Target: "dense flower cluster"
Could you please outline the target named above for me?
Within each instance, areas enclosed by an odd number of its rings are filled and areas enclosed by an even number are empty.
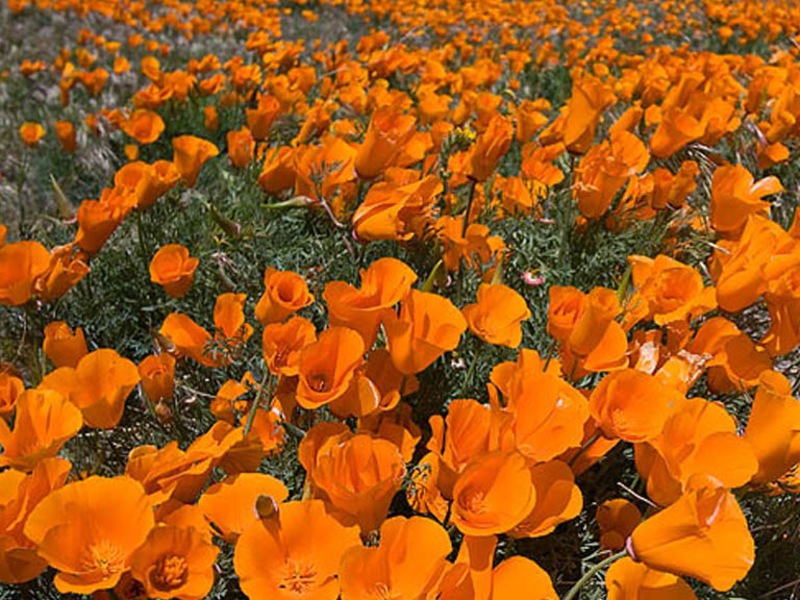
[[[32,369],[20,351],[0,367],[0,583],[23,584],[50,570],[58,592],[122,598],[205,598],[220,578],[233,578],[248,598],[504,600],[573,598],[584,583],[544,569],[518,547],[579,518],[592,522],[609,598],[694,598],[700,584],[725,593],[746,577],[755,561],[755,543],[740,503],[742,491],[763,497],[800,491],[800,403],[781,365],[800,345],[800,215],[779,219],[772,203],[790,201],[779,174],[795,159],[800,131],[800,11],[791,3],[710,1],[695,9],[664,2],[659,22],[633,4],[585,3],[583,19],[559,2],[347,2],[349,17],[385,24],[350,43],[285,39],[278,2],[12,1],[7,8],[20,21],[36,11],[64,11],[85,25],[74,48],[63,49],[51,62],[25,60],[9,77],[56,86],[62,108],[51,121],[19,123],[20,154],[57,153],[67,161],[94,137],[114,140],[122,163],[106,186],[74,208],[53,178],[65,243],[19,238],[0,224],[0,304],[43,324],[34,332],[41,368]],[[250,182],[272,219],[318,218],[352,261],[360,280],[328,278],[321,263],[301,272],[276,260],[257,265],[263,280],[228,285],[229,260],[162,237],[146,241],[141,220],[164,203],[206,213],[231,246],[259,233],[200,194],[210,178]],[[124,243],[123,224],[134,222],[154,306],[132,308],[159,316],[149,332],[153,352],[123,356],[119,348],[99,347],[85,323],[50,318],[92,278],[108,247]],[[662,227],[663,243],[622,255],[615,287],[563,285],[533,272],[513,272],[515,244],[499,232],[507,221],[564,228],[575,239],[601,231],[612,239],[647,223]],[[88,432],[115,435],[140,393],[150,424],[175,425],[174,405],[190,372],[206,385],[193,400],[214,425],[195,437],[175,426],[173,441],[160,445],[136,443],[114,475],[86,465],[73,469],[69,444]],[[641,493],[587,495],[581,477],[625,457]],[[209,53],[177,65],[163,32],[187,42],[234,32],[243,43],[230,58]],[[530,73],[567,71],[569,86],[559,106],[530,86]],[[465,387],[446,391],[447,403],[425,403],[438,370],[465,371]],[[682,32],[712,24],[724,53],[676,43]],[[298,463],[299,486],[268,467],[288,455]],[[201,312],[189,301],[199,285],[214,295]],[[529,329],[538,313],[547,343],[534,347]],[[89,25],[120,27],[127,39],[104,37]],[[494,360],[484,378],[465,358]],[[107,91],[133,81],[137,87],[123,100]],[[735,50],[759,42],[770,48],[768,56]],[[524,290],[544,287],[546,303],[534,304]],[[295,6],[294,15],[313,25],[319,15]],[[747,316],[759,310],[767,326],[750,327]],[[436,43],[414,40],[423,24]]]

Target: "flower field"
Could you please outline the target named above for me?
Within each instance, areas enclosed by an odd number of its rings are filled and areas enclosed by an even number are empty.
[[[579,0],[303,0],[7,0],[0,4],[0,600],[88,597],[104,600],[234,598],[296,600],[655,600],[800,598],[800,194],[800,6],[789,0]]]

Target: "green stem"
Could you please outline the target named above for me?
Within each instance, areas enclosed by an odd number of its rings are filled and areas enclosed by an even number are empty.
[[[471,180],[470,184],[470,188],[469,195],[463,222],[462,227],[461,237],[465,238],[467,230],[469,223],[469,218],[472,207],[474,200],[475,192],[477,184],[477,180]]]
[[[462,385],[459,391],[458,398],[464,398],[467,390],[471,381],[474,376],[483,346],[479,339],[479,344],[476,350]]]
[[[579,449],[575,455],[569,460],[569,466],[572,467],[583,454],[600,438],[601,434],[599,431],[593,434]]]
[[[146,245],[142,215],[142,211],[137,209],[136,214],[137,235],[139,243],[140,252],[145,272],[149,272],[150,256]]]
[[[243,435],[246,436],[252,428],[256,412],[260,404],[264,389],[269,385],[270,389],[272,386],[271,372],[267,370],[262,380],[250,411],[243,431]],[[271,388],[270,393],[271,395]]]
[[[614,562],[629,555],[626,549],[620,552],[612,555],[590,568],[572,587],[563,598],[563,600],[572,600],[578,598],[578,594],[585,584],[591,579],[600,571]]]

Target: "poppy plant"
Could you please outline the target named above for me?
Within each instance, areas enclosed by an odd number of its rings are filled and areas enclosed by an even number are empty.
[[[391,357],[398,369],[405,374],[415,374],[425,369],[446,351],[455,349],[459,344],[461,336],[467,328],[467,323],[460,311],[447,298],[431,293],[412,290],[401,303],[399,315],[388,314],[384,323]]]
[[[359,528],[341,524],[327,511],[324,503],[320,499],[282,503],[271,517],[256,520],[249,525],[238,539],[234,554],[234,567],[244,593],[251,599],[268,597],[283,600],[311,599],[320,600],[336,600],[341,590],[337,576],[343,555],[349,548],[360,545]]]
[[[107,478],[95,476],[71,483],[51,493],[34,508],[25,524],[24,533],[36,546],[38,554],[56,568],[55,587],[61,593],[89,594],[98,590],[113,588],[130,568],[132,553],[144,542],[154,525],[153,510],[140,483],[126,476]]]
[[[309,291],[307,283],[299,274],[289,271],[279,271],[269,266],[265,271],[263,280],[265,289],[256,306],[255,313],[257,320],[264,325],[283,321],[289,316],[314,302],[315,298]]]
[[[194,187],[196,180],[203,165],[210,159],[219,154],[219,150],[213,143],[201,138],[190,135],[178,136],[172,140],[173,152],[173,162],[183,181],[189,187]]]
[[[136,549],[130,557],[131,576],[142,584],[148,598],[191,600],[199,600],[206,597],[215,582],[214,564],[220,549],[204,538],[200,532],[192,527],[185,528],[172,525],[154,527],[149,533],[143,544]]]
[[[149,267],[151,281],[161,286],[168,295],[174,298],[180,298],[186,295],[191,287],[196,269],[199,264],[199,258],[191,257],[187,248],[179,244],[167,244],[160,247],[151,260]]]
[[[42,347],[44,353],[56,367],[76,367],[78,363],[88,352],[83,331],[79,326],[73,331],[66,322],[60,321],[48,323],[44,330],[45,336]]]
[[[512,348],[518,347],[522,339],[522,332],[521,323],[531,317],[531,313],[523,297],[511,288],[502,284],[481,284],[478,290],[477,303],[465,306],[462,311],[470,329],[474,334],[487,343],[502,345]]]
[[[727,591],[748,573],[754,562],[754,543],[745,518],[734,496],[715,479],[704,476],[697,476],[691,480],[687,489],[676,502],[643,522],[631,534],[630,545],[634,559],[653,569],[696,578],[708,584],[718,591]]]
[[[354,375],[354,370],[363,363],[364,341],[358,333],[346,327],[334,326],[322,332],[317,340],[305,346],[300,352],[298,366],[299,381],[297,391],[297,401],[303,408],[315,409],[336,399],[346,392]]]

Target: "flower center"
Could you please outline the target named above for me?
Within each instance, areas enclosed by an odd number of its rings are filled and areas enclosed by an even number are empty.
[[[289,561],[286,566],[282,582],[279,584],[279,588],[283,589],[296,594],[303,594],[314,586],[317,574],[313,564],[299,564]]]
[[[104,578],[108,578],[124,570],[124,555],[121,549],[108,540],[102,540],[95,544],[89,547],[88,555],[83,562],[90,570],[99,570]]]
[[[469,512],[475,514],[481,514],[486,512],[487,506],[485,495],[482,491],[476,491],[464,497],[463,506]]]
[[[185,584],[188,578],[188,567],[185,557],[174,555],[167,555],[161,557],[156,563],[155,567],[151,573],[150,578],[151,582],[155,588],[162,590],[173,590]]]
[[[309,386],[313,391],[318,392],[322,392],[326,390],[327,386],[327,379],[324,374],[318,373],[310,376],[309,381]]]

